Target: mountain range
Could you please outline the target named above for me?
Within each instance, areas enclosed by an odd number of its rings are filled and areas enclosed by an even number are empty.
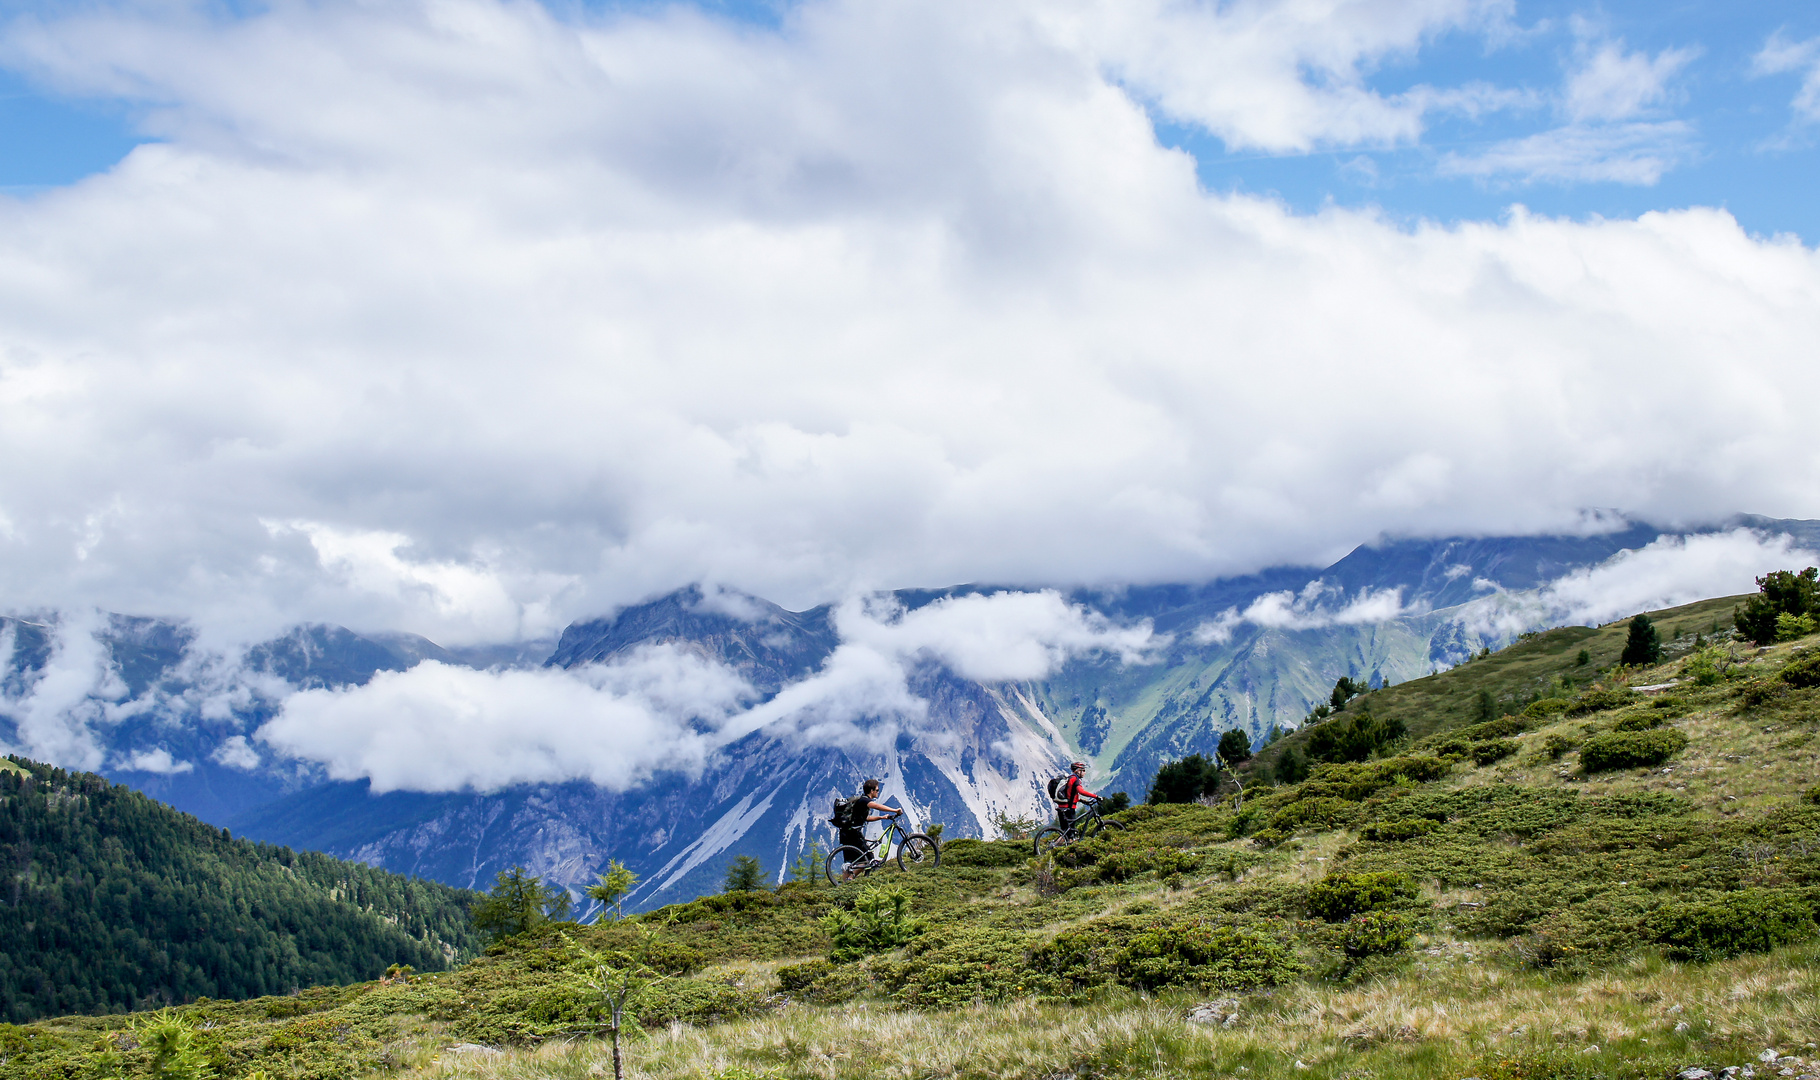
[[[843,642],[837,607],[791,612],[761,599],[692,586],[566,628],[543,658],[521,646],[455,651],[414,635],[306,625],[230,659],[199,650],[194,629],[178,622],[115,614],[79,632],[97,675],[87,692],[49,698],[47,674],[73,665],[72,621],[58,615],[0,618],[0,736],[42,758],[64,756],[240,835],[480,889],[513,864],[577,889],[617,858],[642,875],[629,906],[646,908],[715,890],[730,859],[753,854],[774,875],[826,837],[830,802],[873,775],[917,824],[942,823],[950,836],[991,834],[996,819],[1042,814],[1041,783],[1076,756],[1090,761],[1094,787],[1141,796],[1160,763],[1212,748],[1232,728],[1259,740],[1297,725],[1343,675],[1378,686],[1442,670],[1528,630],[1573,616],[1551,588],[1678,533],[1631,521],[1582,535],[1385,540],[1362,546],[1326,568],[1288,566],[1205,583],[1068,589],[1065,598],[1109,626],[1150,628],[1149,650],[1141,659],[1092,650],[1064,657],[1035,679],[980,680],[926,659],[906,667],[905,686],[927,709],[922,723],[896,728],[861,705],[851,730],[873,737],[807,743],[761,728],[725,744],[698,770],[667,770],[623,791],[577,781],[455,791],[373,791],[367,780],[334,780],[321,763],[276,755],[248,740],[297,690],[356,686],[427,660],[476,668],[531,663],[578,672],[664,644],[731,668],[765,701],[825,670]],[[1820,549],[1820,522],[1740,518],[1698,532],[1749,529]],[[896,592],[888,598],[903,612],[1002,590],[976,585]]]

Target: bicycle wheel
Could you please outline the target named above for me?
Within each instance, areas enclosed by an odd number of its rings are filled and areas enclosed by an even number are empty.
[[[1062,845],[1065,833],[1059,826],[1049,826],[1039,830],[1036,834],[1033,842],[1034,852],[1039,857]]]
[[[939,848],[932,838],[922,833],[912,833],[905,837],[897,849],[896,858],[900,871],[908,872],[912,868],[935,868],[939,866],[940,858]]]
[[[1116,831],[1123,831],[1127,826],[1123,823],[1103,818],[1095,818],[1083,831],[1085,838],[1091,839],[1097,836],[1104,830]]]
[[[830,853],[825,860],[825,875],[830,884],[839,884],[854,879],[846,876],[846,866],[853,866],[853,877],[863,876],[870,871],[871,867],[867,865],[871,857],[868,851],[852,846],[843,846]]]

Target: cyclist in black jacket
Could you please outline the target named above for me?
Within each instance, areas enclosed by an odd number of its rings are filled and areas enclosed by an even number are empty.
[[[863,851],[867,848],[864,825],[871,822],[887,820],[901,811],[876,800],[881,786],[877,779],[866,779],[863,784],[861,797],[867,800],[866,807],[868,813],[861,825],[841,827],[838,832],[838,846],[858,848]]]

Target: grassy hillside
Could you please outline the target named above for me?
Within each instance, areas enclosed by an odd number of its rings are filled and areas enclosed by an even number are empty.
[[[604,927],[549,925],[451,973],[182,1009],[195,1048],[222,1076],[325,1077],[377,1072],[424,1078],[593,1077],[613,1074],[601,1033],[600,965],[623,965],[640,948],[661,978],[632,998],[644,1034],[627,1045],[631,1075],[649,1077],[969,1077],[1520,1078],[1667,1078],[1688,1067],[1754,1066],[1758,1075],[1820,1075],[1820,969],[1819,638],[1752,650],[1681,651],[1656,668],[1625,673],[1631,686],[1676,684],[1647,694],[1592,677],[1622,643],[1612,628],[1544,634],[1448,674],[1368,694],[1374,711],[1407,710],[1409,739],[1386,758],[1318,766],[1307,781],[1212,803],[1131,809],[1125,831],[1036,861],[1023,841],[951,841],[940,868],[834,887],[804,885],[707,898]],[[129,1017],[68,1018],[0,1031],[0,1077],[148,1075],[154,1054]],[[1461,703],[1488,688],[1509,718],[1486,730]],[[1718,602],[1662,615],[1665,630],[1723,608]],[[892,892],[907,901],[910,924],[893,918]]]
[[[441,969],[478,950],[466,913],[475,894],[309,853],[249,843],[93,774],[71,773],[16,757],[0,763],[0,860],[8,879],[0,889],[0,1018],[15,1022],[61,1013],[105,1013],[200,997],[241,998],[375,978],[394,962]]]

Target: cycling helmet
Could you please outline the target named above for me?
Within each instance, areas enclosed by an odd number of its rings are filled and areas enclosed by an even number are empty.
[[[1082,761],[1073,761],[1070,766],[1071,770],[1085,771],[1088,767],[1086,762]]]

